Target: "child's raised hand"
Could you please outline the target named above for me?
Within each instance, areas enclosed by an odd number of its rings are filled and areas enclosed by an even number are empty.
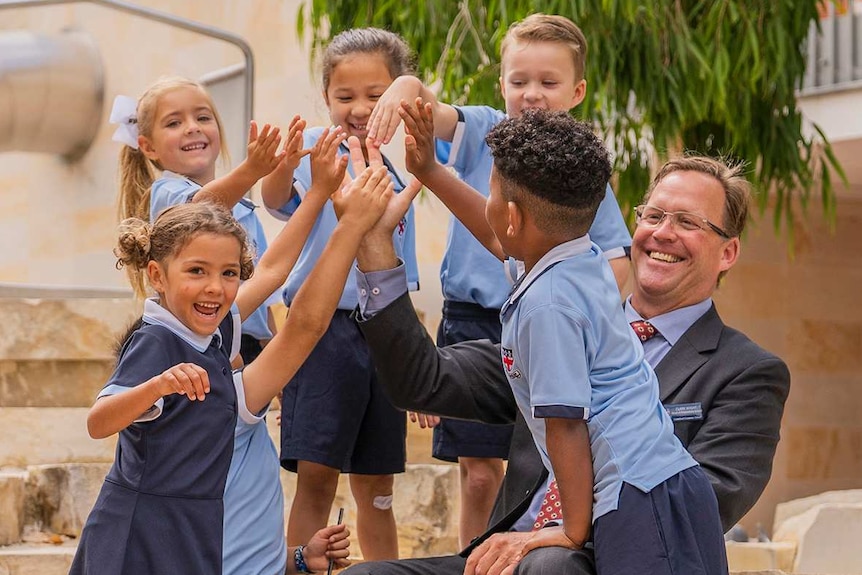
[[[186,395],[190,401],[203,401],[206,395],[210,390],[210,385],[208,375],[205,369],[193,363],[180,363],[166,370],[153,380],[158,392],[162,397],[173,394]]]
[[[280,129],[266,124],[259,133],[257,123],[252,121],[250,126],[248,142],[248,154],[245,162],[257,179],[264,177],[274,170],[283,159],[285,152],[278,152],[278,148],[281,141]]]
[[[346,155],[339,156],[338,151],[341,144],[347,137],[340,126],[324,130],[310,152],[312,184],[311,189],[328,197],[337,190],[344,181],[348,159]]]
[[[401,100],[398,112],[405,123],[405,162],[408,171],[420,179],[432,169],[438,166],[434,143],[434,129],[432,107],[430,103],[424,103],[420,98],[416,98],[413,105]]]
[[[307,565],[310,571],[318,572],[327,571],[330,558],[334,563],[334,567],[340,569],[350,566],[349,555],[349,538],[350,532],[345,524],[338,525],[331,525],[317,531],[312,537],[304,548],[303,554]]]
[[[290,122],[288,134],[283,149],[283,159],[279,167],[288,170],[292,173],[299,165],[302,158],[311,152],[311,149],[306,149],[302,148],[303,142],[303,132],[307,124],[299,115],[295,115]]]
[[[368,122],[368,138],[373,141],[379,146],[390,142],[401,120],[398,111],[402,100],[411,101],[417,96],[421,87],[416,78],[408,76],[402,76],[394,80],[381,96],[375,104]]]

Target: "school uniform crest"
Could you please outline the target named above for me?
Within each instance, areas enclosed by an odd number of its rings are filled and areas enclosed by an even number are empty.
[[[501,347],[502,362],[506,371],[508,377],[513,378],[521,378],[521,373],[515,366],[514,354],[512,350],[504,347]]]

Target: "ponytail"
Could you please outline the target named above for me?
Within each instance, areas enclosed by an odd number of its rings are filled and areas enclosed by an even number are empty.
[[[122,221],[128,218],[139,218],[143,220],[149,220],[151,187],[155,179],[153,168],[150,162],[139,149],[134,149],[128,146],[122,146],[119,157],[119,184],[118,207],[118,220]]]

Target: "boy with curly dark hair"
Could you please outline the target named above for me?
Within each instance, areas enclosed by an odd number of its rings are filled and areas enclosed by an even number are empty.
[[[506,254],[523,262],[525,270],[502,309],[502,360],[512,390],[546,466],[556,477],[536,521],[536,530],[555,519],[563,525],[541,531],[527,546],[556,545],[578,548],[593,540],[598,573],[728,573],[716,499],[707,477],[674,435],[672,420],[660,404],[656,376],[643,357],[643,350],[625,319],[611,267],[587,234],[611,173],[607,150],[586,124],[578,123],[567,114],[536,111],[499,123],[486,137],[494,159],[485,216]],[[628,537],[634,526],[637,538]]]
[[[502,309],[502,364],[516,400],[544,462],[554,478],[543,501],[529,514],[536,534],[525,544],[522,555],[537,547],[556,546],[574,549],[593,544],[598,573],[727,574],[727,564],[716,498],[707,477],[674,435],[672,420],[660,403],[657,378],[643,357],[643,347],[626,321],[610,265],[587,235],[611,173],[608,151],[587,125],[562,112],[527,110],[520,117],[504,119],[485,138],[494,158],[483,222],[478,196],[431,159],[432,109],[419,103],[401,108],[407,130],[408,168],[435,191],[445,186],[462,200],[454,212],[480,241],[497,256],[518,260],[524,269]]]

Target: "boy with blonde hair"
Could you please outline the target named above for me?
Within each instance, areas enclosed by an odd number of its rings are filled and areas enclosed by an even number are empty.
[[[400,121],[399,108],[401,100],[412,103],[418,97],[432,103],[438,159],[456,170],[461,179],[487,197],[492,158],[484,137],[505,117],[517,118],[527,109],[538,108],[556,111],[568,111],[580,104],[586,95],[585,67],[587,43],[582,31],[570,19],[557,15],[533,14],[510,27],[501,45],[500,89],[505,101],[505,112],[488,106],[455,106],[438,101],[433,93],[414,76],[401,76],[394,81],[377,102],[369,123],[369,137],[380,143],[389,142]],[[436,342],[441,346],[468,340],[488,338],[497,343],[500,339],[499,310],[512,287],[503,265],[478,242],[454,216],[450,222],[446,249],[440,274],[444,300],[443,315]],[[461,469],[461,543],[466,546],[471,539],[484,531],[503,475],[502,459],[507,455],[511,439],[511,426],[495,426],[444,419],[434,430],[434,456],[440,459],[459,462]],[[627,255],[631,240],[612,191],[608,186],[589,234],[592,240],[600,247],[611,264],[618,285],[625,284],[630,264]],[[434,191],[448,206],[451,199],[442,189]]]

